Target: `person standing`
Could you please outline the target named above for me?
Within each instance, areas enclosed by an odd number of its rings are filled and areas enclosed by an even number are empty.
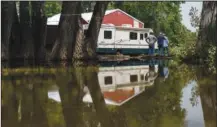
[[[149,45],[149,49],[148,54],[152,56],[154,55],[155,51],[155,43],[157,40],[157,39],[154,35],[152,31],[150,34],[146,39],[146,41]]]
[[[158,54],[161,56],[163,56],[163,47],[164,39],[165,39],[162,32],[161,31],[157,39],[158,41]]]
[[[166,35],[164,33],[164,39],[163,48],[163,52],[164,56],[168,56],[169,55],[168,46],[169,41]]]

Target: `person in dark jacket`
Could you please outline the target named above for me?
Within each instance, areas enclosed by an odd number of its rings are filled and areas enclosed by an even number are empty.
[[[162,32],[161,31],[157,39],[158,41],[158,54],[161,56],[163,56],[163,47],[164,39],[165,39]]]

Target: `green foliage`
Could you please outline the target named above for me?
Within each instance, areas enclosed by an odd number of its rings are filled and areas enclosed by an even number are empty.
[[[82,5],[82,12],[92,12],[94,10],[94,6],[96,2],[94,1],[82,1],[81,5],[82,3],[81,7]]]
[[[49,17],[50,17],[61,12],[62,4],[61,6],[61,1],[46,1],[45,4],[45,10],[44,8],[46,16]]]
[[[187,40],[183,42],[178,45],[174,46],[170,48],[170,54],[174,55],[175,56],[180,59],[182,59],[190,57],[195,56],[196,52],[195,51],[197,36],[196,33],[192,32],[189,32],[188,35],[185,36],[185,40]]]
[[[216,73],[216,65],[215,67],[216,63],[216,46],[212,45],[210,45],[208,49],[208,56],[207,61],[209,69],[209,71],[210,71],[214,73]]]
[[[62,3],[61,1],[46,1],[45,4],[45,14],[49,17],[50,17],[56,14],[61,13]],[[93,11],[95,3],[94,1],[82,1],[81,4],[81,8],[82,12],[88,12]]]

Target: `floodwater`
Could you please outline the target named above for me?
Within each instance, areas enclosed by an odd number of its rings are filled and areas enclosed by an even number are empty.
[[[132,61],[110,62],[101,62],[96,65],[82,66],[75,66],[63,64],[56,66],[27,66],[8,68],[6,67],[2,68],[1,86],[1,109],[2,127],[216,127],[216,79],[210,74],[204,73],[208,71],[199,68],[201,67],[188,66],[184,64],[179,64],[171,60],[147,60],[145,61]]]

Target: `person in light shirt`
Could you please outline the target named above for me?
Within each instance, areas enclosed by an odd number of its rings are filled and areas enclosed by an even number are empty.
[[[157,40],[157,39],[154,35],[152,31],[150,34],[146,39],[146,41],[149,45],[149,49],[148,54],[152,56],[153,56],[155,52],[154,53],[155,49],[155,43]]]
[[[164,34],[163,33],[164,38],[163,47],[163,54],[164,56],[168,56],[169,55],[168,46],[169,41],[166,35]]]

